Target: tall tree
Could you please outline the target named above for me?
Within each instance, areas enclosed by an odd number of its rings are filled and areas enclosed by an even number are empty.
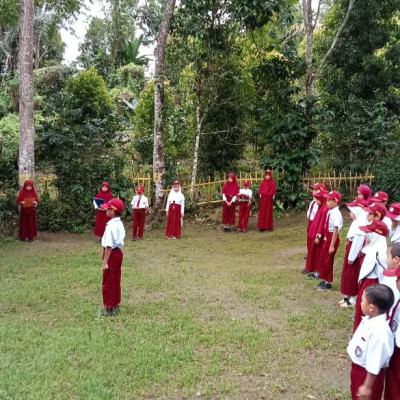
[[[20,139],[19,144],[19,181],[21,185],[25,179],[34,178],[35,174],[34,145],[34,138],[35,134],[34,123],[34,105],[33,82],[33,59],[34,37],[34,0],[22,0],[20,8],[20,40],[19,63],[19,77],[20,81],[19,92]]]
[[[155,67],[154,71],[155,85],[154,123],[154,137],[153,160],[153,177],[155,185],[155,202],[151,216],[151,222],[158,220],[160,211],[163,204],[165,181],[164,137],[164,122],[163,118],[164,98],[164,69],[167,40],[175,7],[175,0],[168,0],[165,9],[161,25],[157,38],[157,45],[155,51]]]

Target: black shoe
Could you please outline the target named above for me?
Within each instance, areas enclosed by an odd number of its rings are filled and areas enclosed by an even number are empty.
[[[21,238],[20,241],[27,242],[28,240],[28,238]]]
[[[242,229],[242,233],[246,233],[248,231],[246,229]]]
[[[105,308],[99,312],[99,316],[112,316],[116,315],[115,312],[116,311],[112,308]]]
[[[316,276],[314,272],[312,272],[307,274],[307,279],[309,280],[318,279],[319,276],[317,274]]]
[[[113,308],[115,315],[118,315],[120,312],[120,306],[119,304]]]
[[[302,273],[300,274],[309,274],[309,271],[307,269],[303,268],[300,272]]]
[[[28,240],[27,238],[28,242],[33,242],[33,238],[28,238]]]
[[[332,285],[329,283],[325,281],[321,281],[320,284],[317,285],[317,290],[321,291],[330,290],[332,289]]]

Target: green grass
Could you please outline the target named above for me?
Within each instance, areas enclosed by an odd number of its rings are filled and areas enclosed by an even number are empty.
[[[161,229],[146,233],[146,241],[130,242],[131,231],[128,226],[123,265],[121,314],[114,318],[101,318],[97,314],[101,307],[101,248],[91,233],[78,235],[41,233],[34,243],[8,241],[1,244],[0,265],[0,399],[259,399],[306,399],[313,396],[319,399],[345,399],[349,397],[349,363],[345,350],[352,327],[351,310],[340,310],[335,303],[341,298],[338,290],[343,248],[336,258],[334,290],[330,293],[320,293],[299,272],[304,265],[305,221],[299,218],[282,218],[274,232],[259,234],[254,228],[245,234],[225,234],[214,226],[185,224],[181,241],[166,240]]]

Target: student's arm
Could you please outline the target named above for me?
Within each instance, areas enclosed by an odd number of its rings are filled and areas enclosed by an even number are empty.
[[[109,259],[111,254],[112,248],[110,247],[106,247],[104,251],[104,256],[102,266],[103,271],[107,270],[109,269],[108,262]]]
[[[182,194],[182,198],[181,211],[181,217],[184,217],[185,205],[185,199],[183,195]]]
[[[335,225],[329,249],[329,254],[333,254],[335,251],[334,245],[335,245],[338,235],[339,228],[336,226]]]
[[[360,400],[369,400],[372,393],[372,387],[375,381],[377,375],[375,375],[369,372],[368,371],[365,379],[363,385],[360,386],[358,391],[357,396]]]

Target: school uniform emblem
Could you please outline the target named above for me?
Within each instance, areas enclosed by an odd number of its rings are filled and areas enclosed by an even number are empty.
[[[359,347],[361,346],[357,346],[355,350],[355,354],[357,358],[360,358],[362,355],[362,349]]]
[[[398,327],[398,322],[394,320],[391,325],[390,327],[392,332],[396,332]]]

